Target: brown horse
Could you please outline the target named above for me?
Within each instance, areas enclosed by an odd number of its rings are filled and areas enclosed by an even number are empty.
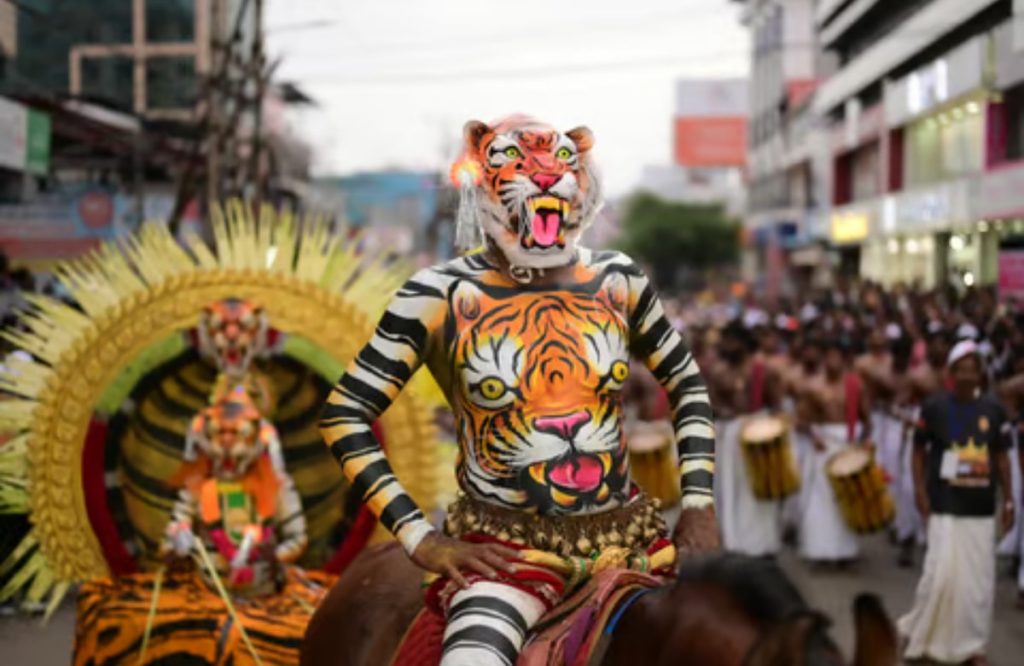
[[[604,666],[650,665],[727,666],[885,666],[898,664],[898,641],[894,627],[876,598],[862,594],[855,602],[856,652],[852,662],[846,662],[827,633],[829,621],[810,607],[777,565],[768,561],[722,553],[685,562],[675,583],[641,597],[623,613],[603,662]],[[396,546],[370,548],[356,560],[323,601],[310,622],[301,650],[301,666],[382,666],[388,664],[409,623],[422,606],[422,574]]]

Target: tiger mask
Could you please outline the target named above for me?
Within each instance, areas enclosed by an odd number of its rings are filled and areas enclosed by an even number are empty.
[[[262,415],[243,386],[238,385],[217,402],[206,408],[193,418],[186,440],[185,457],[186,462],[196,461],[202,455],[210,461],[210,473],[218,479],[230,481],[244,477],[259,458],[279,446],[274,428]]]
[[[471,200],[477,203],[477,222],[484,234],[498,246],[512,265],[540,269],[567,265],[574,255],[576,242],[599,208],[600,186],[589,155],[594,142],[592,132],[584,126],[562,133],[547,125],[522,115],[515,115],[491,125],[478,121],[469,121],[464,129],[467,156],[478,179],[477,194]]]
[[[621,276],[612,276],[596,294],[565,291],[541,295],[519,292],[488,293],[489,289],[463,281],[454,291],[455,335],[455,369],[460,379],[459,432],[463,457],[460,463],[460,480],[479,495],[500,497],[504,503],[551,513],[573,513],[621,502],[628,491],[628,464],[620,420],[622,387],[629,374],[627,343],[626,292]]]
[[[253,360],[265,351],[268,344],[268,321],[263,307],[249,300],[234,298],[229,298],[212,303],[204,308],[198,327],[199,347],[205,357],[215,362],[219,370],[233,377],[240,377],[247,372]]]

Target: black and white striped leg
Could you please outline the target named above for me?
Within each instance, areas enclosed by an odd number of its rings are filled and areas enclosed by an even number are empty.
[[[539,620],[545,608],[539,599],[515,587],[495,582],[478,582],[454,595],[448,614],[448,622],[444,633],[443,652],[440,666],[514,666],[529,629]]]

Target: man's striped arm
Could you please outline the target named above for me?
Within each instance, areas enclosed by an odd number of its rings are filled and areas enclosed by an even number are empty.
[[[442,292],[436,285],[435,273],[427,269],[416,274],[401,288],[387,308],[371,339],[350,364],[328,398],[320,425],[320,431],[352,486],[351,492],[357,492],[385,527],[395,535],[409,555],[433,528],[414,501],[401,486],[371,428],[371,423],[385,411],[422,362],[437,315],[443,312],[445,303]]]
[[[713,483],[715,456],[715,438],[712,409],[706,385],[694,358],[682,337],[665,317],[662,305],[648,279],[638,270],[630,277],[630,323],[633,353],[642,359],[668,393],[673,412],[673,423],[679,458],[683,508],[699,508],[713,505]]]

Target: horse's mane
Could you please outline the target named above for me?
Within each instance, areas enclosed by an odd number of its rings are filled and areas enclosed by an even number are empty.
[[[805,666],[835,664],[833,655],[839,652],[827,632],[830,622],[827,617],[811,608],[783,570],[774,561],[732,553],[720,553],[685,561],[678,572],[676,584],[696,583],[713,585],[722,589],[734,599],[741,608],[764,627],[770,627],[802,617],[814,618],[814,627],[806,641]]]
[[[779,566],[773,561],[731,553],[722,553],[686,560],[678,572],[677,584],[690,583],[712,584],[727,591],[747,613],[759,621],[769,624],[782,621],[810,610],[806,601]]]

